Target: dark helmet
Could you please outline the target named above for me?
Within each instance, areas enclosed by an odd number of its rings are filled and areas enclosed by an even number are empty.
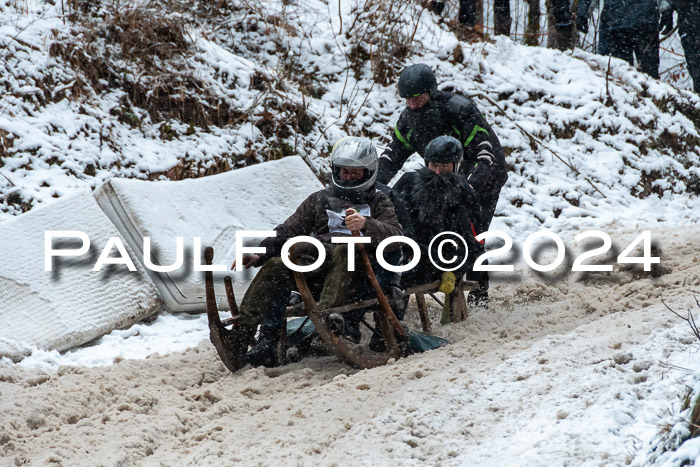
[[[374,187],[378,171],[378,154],[372,142],[369,138],[356,137],[345,137],[340,140],[334,145],[331,155],[332,181],[334,190],[339,197],[347,198],[348,197],[352,198],[357,197],[357,193],[367,192]],[[342,167],[357,168],[363,168],[363,175],[362,179],[349,181],[341,180],[340,172]]]
[[[424,152],[424,159],[426,163],[430,162],[439,163],[455,163],[454,171],[457,172],[463,157],[463,150],[461,142],[457,139],[451,136],[439,136],[429,142]]]
[[[430,67],[425,64],[415,64],[404,69],[399,78],[398,83],[399,94],[401,98],[410,98],[429,92],[432,98],[437,92],[437,84],[435,76]]]

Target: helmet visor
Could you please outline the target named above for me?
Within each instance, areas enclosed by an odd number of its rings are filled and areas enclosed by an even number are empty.
[[[368,168],[362,167],[333,166],[333,178],[336,185],[345,188],[351,188],[360,186],[372,178],[372,173]]]

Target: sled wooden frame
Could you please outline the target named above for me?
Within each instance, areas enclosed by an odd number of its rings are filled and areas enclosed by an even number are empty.
[[[423,330],[425,332],[430,332],[432,327],[425,298],[425,294],[433,296],[438,290],[442,281],[434,281],[405,289],[402,297],[414,295],[416,300]],[[468,316],[468,309],[465,296],[465,293],[477,289],[478,283],[474,281],[462,280],[457,283],[450,302],[450,311],[452,322],[459,322],[465,320]],[[374,298],[329,309],[316,311],[318,315],[325,317],[332,313],[343,313],[354,310],[378,305],[378,299]],[[305,305],[301,303],[286,308],[287,317],[303,317],[307,316]],[[224,324],[230,324],[233,319],[224,320]],[[397,303],[394,300],[390,301],[393,309]],[[444,304],[436,299],[441,306]]]
[[[380,312],[379,328],[387,345],[387,350],[383,352],[374,352],[341,336],[337,336],[332,330],[327,318],[334,313],[341,314],[362,308],[379,306],[379,300],[375,298],[328,309],[320,310],[311,295],[303,273],[294,273],[295,281],[304,302],[286,308],[286,317],[308,317],[328,349],[340,360],[354,367],[362,369],[372,368],[386,364],[391,359],[400,359],[401,352],[391,325],[385,314]],[[243,357],[248,346],[254,343],[253,336],[255,330],[237,324],[238,312],[230,277],[225,278],[225,290],[232,317],[224,320],[220,319],[214,289],[213,274],[209,270],[205,274],[205,286],[207,310],[211,340],[226,368],[233,372],[245,365]],[[415,295],[423,330],[429,333],[431,326],[425,296],[437,292],[441,282],[437,281],[406,288],[402,297]],[[458,322],[467,318],[468,314],[465,292],[475,290],[477,282],[461,280],[457,283],[450,302],[452,322]],[[281,361],[285,360],[285,345],[286,329],[282,329],[278,354]],[[208,246],[205,250],[205,263],[210,266],[213,259],[213,249]]]

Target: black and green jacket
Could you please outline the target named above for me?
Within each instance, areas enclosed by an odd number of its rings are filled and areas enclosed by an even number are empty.
[[[416,152],[422,156],[426,147],[431,140],[439,136],[445,135],[454,136],[464,144],[464,160],[460,169],[474,189],[481,195],[498,192],[507,180],[507,174],[504,153],[498,138],[473,102],[464,96],[448,92],[440,92],[425,106],[417,110],[406,108],[401,114],[394,130],[391,144],[379,159],[378,182],[388,183],[402,166],[409,156]]]

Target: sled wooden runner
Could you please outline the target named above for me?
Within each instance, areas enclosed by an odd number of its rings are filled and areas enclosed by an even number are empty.
[[[205,289],[208,321],[211,341],[215,347],[219,356],[226,368],[233,372],[245,365],[244,357],[248,347],[252,342],[255,330],[238,324],[234,322],[230,323],[230,328],[225,327],[220,318],[216,301],[212,271],[205,271]],[[238,312],[230,277],[226,277],[225,286],[227,298],[232,315],[232,321],[237,318]],[[205,263],[211,266],[214,254],[213,248],[207,247],[205,251]]]

